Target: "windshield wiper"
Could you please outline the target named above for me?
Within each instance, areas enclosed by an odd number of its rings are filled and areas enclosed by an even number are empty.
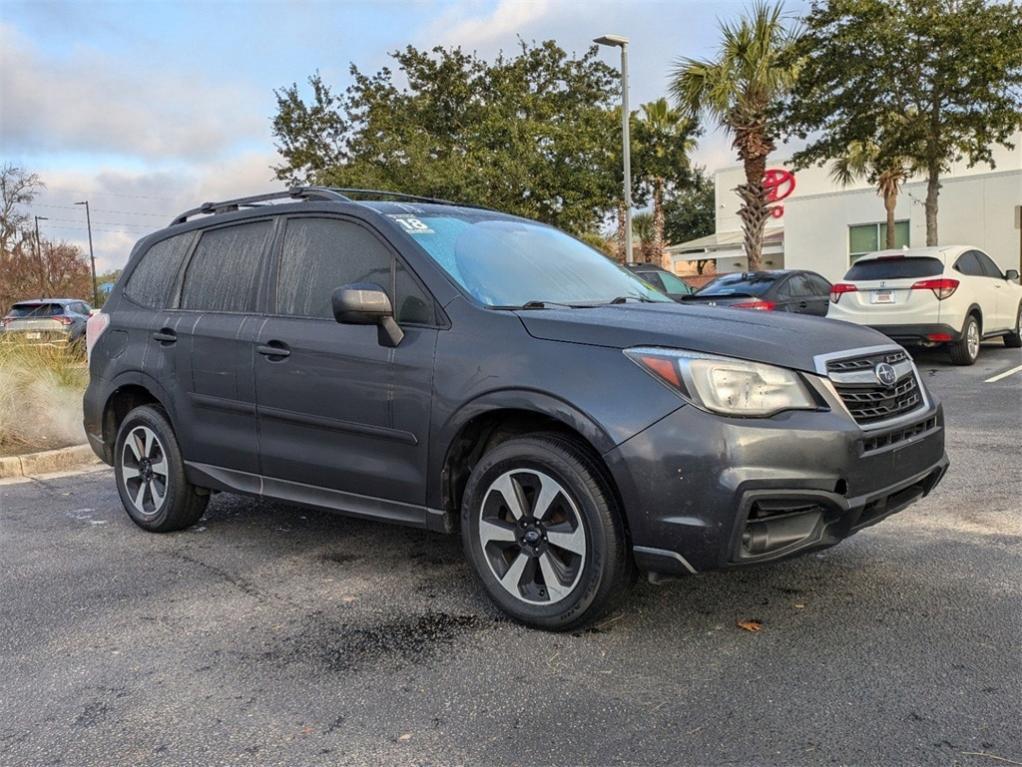
[[[660,303],[649,298],[641,296],[628,295],[626,296],[619,296],[612,299],[605,303],[611,305],[624,304],[629,300],[633,300],[644,303]]]
[[[495,310],[529,310],[542,309],[554,307],[567,308],[586,308],[592,305],[587,304],[572,304],[546,300],[529,300],[520,305],[496,305],[488,307]]]

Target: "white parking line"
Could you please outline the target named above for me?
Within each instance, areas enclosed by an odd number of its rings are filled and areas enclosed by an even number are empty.
[[[991,383],[999,381],[1012,375],[1015,373],[1022,371],[1022,365],[1019,365],[985,380],[984,383]]]

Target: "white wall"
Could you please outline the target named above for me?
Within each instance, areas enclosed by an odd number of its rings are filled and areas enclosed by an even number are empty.
[[[1019,229],[1015,228],[1015,206],[1022,204],[1022,169],[944,179],[939,200],[938,231],[940,244],[963,244],[974,245],[985,251],[1004,269],[1019,268]],[[848,226],[883,221],[885,213],[881,200],[871,188],[802,197],[788,201],[785,208],[785,261],[787,268],[812,268],[832,281],[842,278],[849,265]],[[903,187],[896,210],[896,220],[910,220],[910,247],[921,247],[926,245],[925,210],[925,183],[914,182]]]
[[[1022,130],[1013,137],[1014,149],[994,147],[995,167],[980,165],[970,168],[964,162],[956,163],[943,178],[939,204],[938,232],[940,244],[972,244],[984,250],[1004,269],[1019,268],[1020,229],[1015,228],[1015,206],[1022,205],[1022,135]],[[867,182],[858,182],[843,188],[830,179],[828,167],[816,167],[797,172],[795,192],[783,202],[784,216],[769,221],[770,226],[783,225],[785,232],[785,266],[789,268],[812,268],[830,279],[840,279],[848,268],[848,229],[849,225],[884,221],[885,214],[882,201]],[[733,190],[744,181],[744,170],[738,165],[720,169],[715,175],[716,227],[717,233],[738,231],[742,227],[737,212],[741,202]],[[895,218],[910,220],[910,245],[925,246],[925,178],[917,177],[903,187]],[[768,161],[768,167],[786,167],[786,160],[779,159]]]

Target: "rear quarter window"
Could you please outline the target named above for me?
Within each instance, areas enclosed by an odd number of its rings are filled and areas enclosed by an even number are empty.
[[[861,260],[855,263],[846,274],[844,279],[850,281],[863,281],[929,277],[939,275],[943,272],[944,266],[940,259],[929,257],[897,257],[899,258]]]
[[[190,232],[184,234],[173,236],[155,243],[142,255],[138,264],[132,272],[124,289],[125,295],[135,302],[148,307],[161,309],[169,306],[172,299],[171,292],[175,284],[185,258],[195,235]]]

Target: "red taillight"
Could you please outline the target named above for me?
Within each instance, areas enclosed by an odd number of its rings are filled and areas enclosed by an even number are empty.
[[[755,301],[742,302],[731,305],[731,308],[739,308],[763,311],[771,311],[775,309],[776,305],[775,302],[763,300],[753,300]]]
[[[929,334],[926,336],[928,341],[937,342],[949,342],[953,340],[952,334],[947,333],[935,333],[933,334]]]
[[[69,326],[73,324],[73,319],[69,317],[65,316],[59,316],[56,318],[63,326]]]
[[[953,295],[960,283],[958,280],[946,278],[938,278],[918,281],[912,285],[912,290],[921,289],[927,289],[932,290],[933,294],[940,300],[946,299]]]
[[[830,295],[831,302],[837,304],[839,301],[842,294],[853,292],[859,291],[856,285],[847,283],[836,283],[831,286]]]
[[[101,311],[91,315],[86,324],[86,345],[87,357],[91,362],[91,352],[99,338],[109,325],[110,319],[109,315]]]

